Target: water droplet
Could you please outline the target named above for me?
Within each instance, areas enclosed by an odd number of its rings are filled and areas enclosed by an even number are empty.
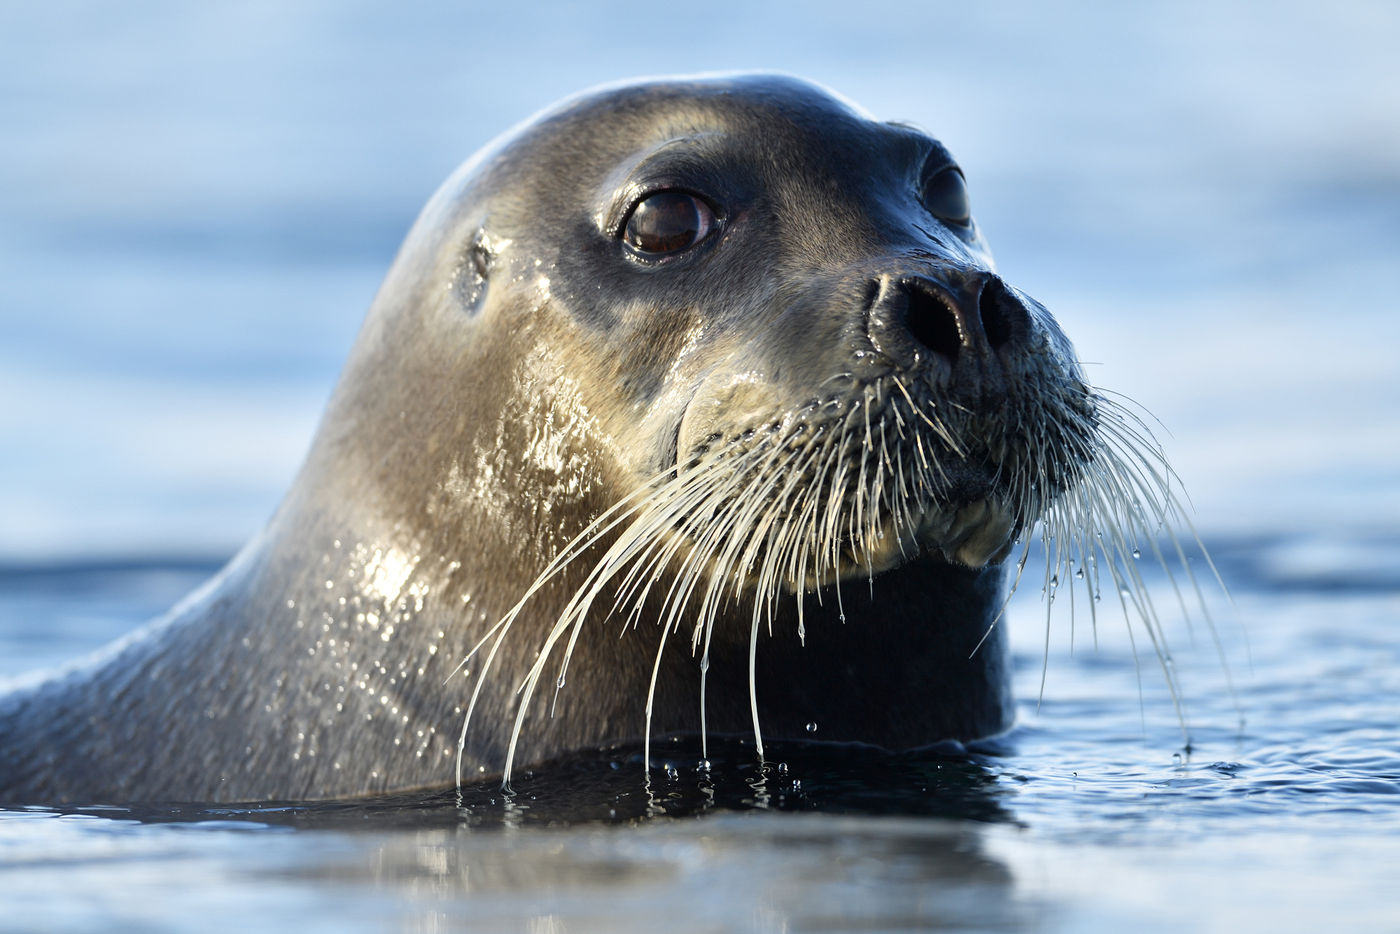
[[[712,764],[710,760],[701,758],[697,765],[698,770],[706,773],[711,772]]]
[[[788,766],[786,762],[781,762],[776,765],[776,770],[778,774],[786,774],[788,771]]]
[[[817,731],[818,727],[817,723],[813,721],[806,724],[805,728],[808,733],[814,733]]]
[[[1131,592],[1129,588],[1125,586],[1120,588],[1119,592],[1121,596],[1126,598],[1131,596]]]
[[[561,674],[558,678],[556,682],[556,687],[561,690],[565,687],[566,677]]]
[[[1049,586],[1052,590],[1058,586],[1058,575],[1053,575],[1049,583]]]
[[[839,622],[844,624],[846,621],[846,617],[843,611],[842,613],[839,614]]]
[[[1138,559],[1142,556],[1140,550],[1135,548],[1131,553],[1132,559]]]
[[[1080,568],[1075,571],[1075,578],[1081,580],[1085,578],[1084,569]]]

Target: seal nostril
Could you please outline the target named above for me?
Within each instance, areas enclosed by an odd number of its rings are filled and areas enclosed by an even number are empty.
[[[1008,343],[1013,338],[1013,327],[1007,303],[1015,303],[1015,298],[1009,294],[1007,288],[999,278],[992,276],[985,284],[979,295],[979,310],[984,333],[991,348],[997,349]]]
[[[962,336],[955,313],[941,298],[913,284],[906,286],[908,301],[905,317],[906,326],[913,337],[927,348],[950,359],[956,359],[962,344]]]

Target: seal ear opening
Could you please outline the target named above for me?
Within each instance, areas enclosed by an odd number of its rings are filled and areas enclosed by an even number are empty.
[[[496,252],[491,243],[491,239],[484,229],[479,229],[473,238],[464,258],[459,266],[456,278],[456,289],[463,311],[470,316],[475,316],[480,312],[486,297],[490,275],[495,264]]]
[[[470,252],[474,270],[477,276],[483,280],[488,278],[494,259],[494,254],[487,245],[484,232],[480,232],[474,240]]]

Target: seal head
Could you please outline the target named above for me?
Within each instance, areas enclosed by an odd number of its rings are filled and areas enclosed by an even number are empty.
[[[662,632],[647,692],[649,714],[676,723],[675,705],[705,708],[704,725],[736,730],[732,701],[744,698],[754,734],[801,735],[814,722],[825,737],[903,746],[998,733],[1011,717],[993,622],[1000,609],[997,564],[1058,494],[1077,481],[1094,439],[1095,406],[1068,342],[1048,312],[1001,280],[971,214],[963,172],[941,144],[913,128],[874,120],[830,94],[798,81],[765,77],[646,85],[587,96],[538,121],[467,175],[474,195],[451,200],[491,207],[462,221],[450,242],[488,244],[471,288],[483,316],[507,316],[518,361],[489,370],[540,374],[538,387],[514,398],[551,401],[542,425],[546,448],[575,458],[562,472],[586,496],[605,489],[592,508],[563,510],[590,523],[562,551],[551,541],[546,571],[482,645],[479,678],[493,677],[494,651],[522,639],[534,652],[512,736],[529,743],[529,700],[541,678],[576,689],[578,639],[605,624],[603,603],[625,622],[661,620]],[[928,665],[886,692],[887,663],[845,673],[840,714],[795,688],[823,669],[823,649],[775,649],[758,631],[787,629],[805,643],[813,611],[823,617],[824,639],[844,621],[849,638],[880,640],[849,614],[839,583],[879,576],[862,611],[892,626],[880,655],[927,641],[912,653]],[[655,701],[688,680],[668,669],[668,633],[677,633],[711,679],[702,699]],[[547,604],[548,585],[565,598],[544,636],[516,632]],[[949,684],[913,723],[898,712],[927,694],[934,671]],[[748,679],[726,685],[715,661]],[[961,656],[949,679],[943,653]],[[537,497],[545,478],[527,484]]]

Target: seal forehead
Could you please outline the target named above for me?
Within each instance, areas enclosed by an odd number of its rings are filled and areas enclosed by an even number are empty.
[[[746,151],[779,172],[828,163],[839,176],[857,164],[897,153],[914,162],[937,143],[911,128],[881,122],[817,85],[782,76],[741,76],[729,78],[664,81],[601,90],[578,97],[551,111],[510,139],[486,168],[486,187],[540,190],[540,177],[567,186],[572,179],[596,184],[624,178],[628,170],[656,156]]]

